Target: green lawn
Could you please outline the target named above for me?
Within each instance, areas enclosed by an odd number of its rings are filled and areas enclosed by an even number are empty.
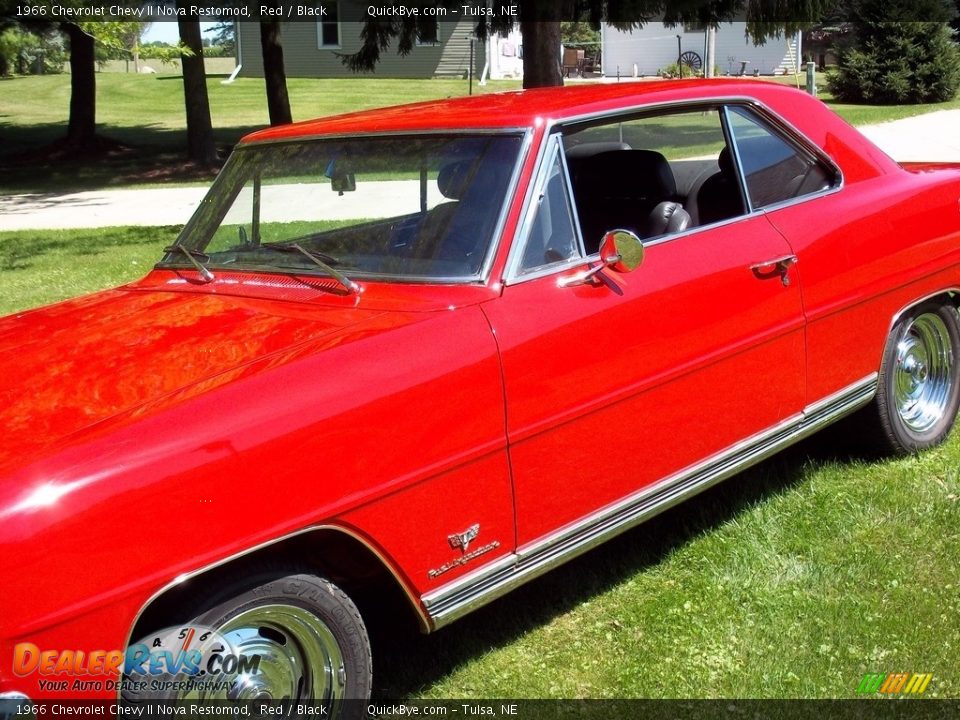
[[[851,124],[856,125],[875,124],[904,118],[939,110],[960,109],[960,95],[947,103],[908,105],[856,105],[836,101],[827,89],[827,77],[825,73],[817,72],[816,77],[819,98]],[[796,80],[793,75],[775,78],[776,82],[796,87]],[[805,89],[805,74],[800,74],[799,79],[799,88]]]
[[[124,283],[144,275],[162,255],[162,248],[176,240],[179,227],[121,227],[86,230],[32,230],[0,233],[0,316],[6,314]]]
[[[212,173],[200,173],[184,165],[182,156],[186,141],[182,78],[174,75],[139,75],[119,73],[97,74],[97,116],[99,133],[126,146],[93,163],[88,159],[73,161],[28,158],[11,168],[9,156],[35,150],[65,135],[70,94],[69,75],[31,76],[0,80],[0,192],[13,192],[101,188],[188,181],[208,182]],[[395,79],[323,79],[289,78],[288,87],[294,121],[368,108],[465,95],[469,92],[466,79],[399,80]],[[226,86],[217,76],[207,80],[216,143],[227,150],[245,134],[269,124],[263,79],[243,77]],[[485,87],[473,82],[473,93],[500,91],[521,87],[517,81],[490,81]]]
[[[41,154],[36,157],[22,155],[40,149],[65,134],[70,93],[69,75],[33,76],[0,80],[0,192],[55,191],[150,185],[168,185],[172,182],[208,183],[213,173],[188,166],[182,159],[185,136],[182,81],[178,75],[140,75],[121,73],[97,74],[99,132],[122,145],[101,158],[66,160]],[[456,79],[400,80],[367,78],[341,79],[289,78],[288,82],[293,118],[297,120],[367,108],[467,94],[467,81]],[[225,152],[245,133],[269,124],[262,78],[241,78],[226,86],[218,76],[207,79],[216,141]],[[960,99],[940,105],[896,106],[856,106],[835,103],[825,91],[820,97],[852,124],[881,122],[939,109],[960,108]],[[483,87],[473,84],[475,94],[520,88],[519,81],[492,81]],[[775,81],[795,85],[794,77],[780,77]],[[825,77],[818,75],[818,86],[825,89]],[[15,164],[9,159],[16,154],[21,157]]]
[[[887,462],[844,457],[846,429],[831,430],[667,513],[432,636],[423,637],[394,628],[376,632],[375,692],[381,698],[680,697],[851,697],[864,673],[933,672],[927,696],[960,697],[960,524],[960,436],[924,455]],[[177,234],[173,227],[0,233],[0,314],[128,281],[144,274]]]

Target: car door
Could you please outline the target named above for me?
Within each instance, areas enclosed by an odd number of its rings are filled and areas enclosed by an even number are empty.
[[[695,484],[715,480],[717,464],[693,467],[710,457],[728,469],[747,459],[756,445],[737,445],[779,425],[802,410],[804,393],[804,328],[799,288],[776,262],[791,255],[790,247],[761,214],[745,215],[645,241],[645,262],[630,274],[601,269],[592,282],[581,277],[599,258],[584,247],[577,220],[587,208],[573,203],[567,155],[558,132],[550,138],[511,258],[502,296],[483,306],[499,344],[505,391],[508,442],[514,483],[519,551],[561,540],[568,546],[587,541],[601,528],[627,522],[656,504],[671,502]],[[601,148],[627,147],[622,138],[594,141]],[[610,182],[627,182],[629,178],[611,177]]]

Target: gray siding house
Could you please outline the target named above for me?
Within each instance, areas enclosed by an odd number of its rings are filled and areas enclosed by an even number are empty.
[[[347,17],[357,17],[356,4],[348,0],[335,0],[323,3],[329,10],[324,20],[281,23],[281,34],[286,75],[293,77],[365,77],[366,73],[353,73],[343,64],[339,55],[356,52],[361,46],[360,36],[362,22]],[[418,42],[408,55],[402,57],[397,53],[395,40],[390,49],[381,54],[381,59],[373,74],[378,77],[395,78],[427,78],[435,76],[453,76],[466,77],[470,67],[472,28],[475,21],[467,20],[437,22],[437,37],[427,41]],[[259,22],[238,22],[236,26],[238,62],[241,66],[240,76],[263,77]],[[478,77],[485,63],[485,44],[473,39],[473,74]]]
[[[603,74],[608,77],[619,76],[652,76],[676,61],[680,52],[694,53],[702,65],[705,61],[705,33],[703,27],[680,26],[673,28],[652,21],[640,28],[624,32],[604,23],[601,27]],[[756,45],[747,37],[745,22],[722,23],[716,33],[715,64],[721,74],[776,75],[796,71],[800,50],[798,36],[769,40],[765,45]]]

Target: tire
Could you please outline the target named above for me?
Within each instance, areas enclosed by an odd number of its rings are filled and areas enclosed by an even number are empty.
[[[198,632],[213,630],[212,636],[228,646],[229,653],[245,658],[260,657],[256,672],[224,673],[213,678],[222,682],[215,692],[175,691],[165,694],[123,691],[124,700],[134,703],[157,699],[171,700],[269,700],[312,701],[326,706],[331,717],[353,717],[364,703],[358,702],[343,704],[344,700],[369,700],[372,679],[371,649],[365,626],[356,606],[342,590],[328,580],[303,572],[264,570],[246,576],[244,580],[209,597],[181,627],[197,628]]]
[[[918,452],[939,444],[947,437],[955,421],[960,403],[960,317],[952,305],[930,300],[909,311],[896,323],[887,342],[878,379],[878,389],[874,405],[881,439],[889,450],[900,455]]]

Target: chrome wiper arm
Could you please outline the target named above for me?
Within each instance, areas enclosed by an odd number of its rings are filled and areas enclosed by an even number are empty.
[[[197,258],[205,260],[209,260],[209,256],[202,252],[196,250],[192,250],[179,243],[163,248],[165,253],[181,252],[196,269],[202,278],[207,282],[212,281],[215,277],[212,272],[203,265]]]
[[[259,246],[263,249],[270,249],[285,252],[298,252],[305,256],[339,282],[348,292],[355,293],[359,292],[360,288],[358,284],[350,279],[344,274],[333,267],[331,263],[337,263],[336,258],[319,252],[308,250],[296,242],[287,242],[285,243],[266,243]]]

